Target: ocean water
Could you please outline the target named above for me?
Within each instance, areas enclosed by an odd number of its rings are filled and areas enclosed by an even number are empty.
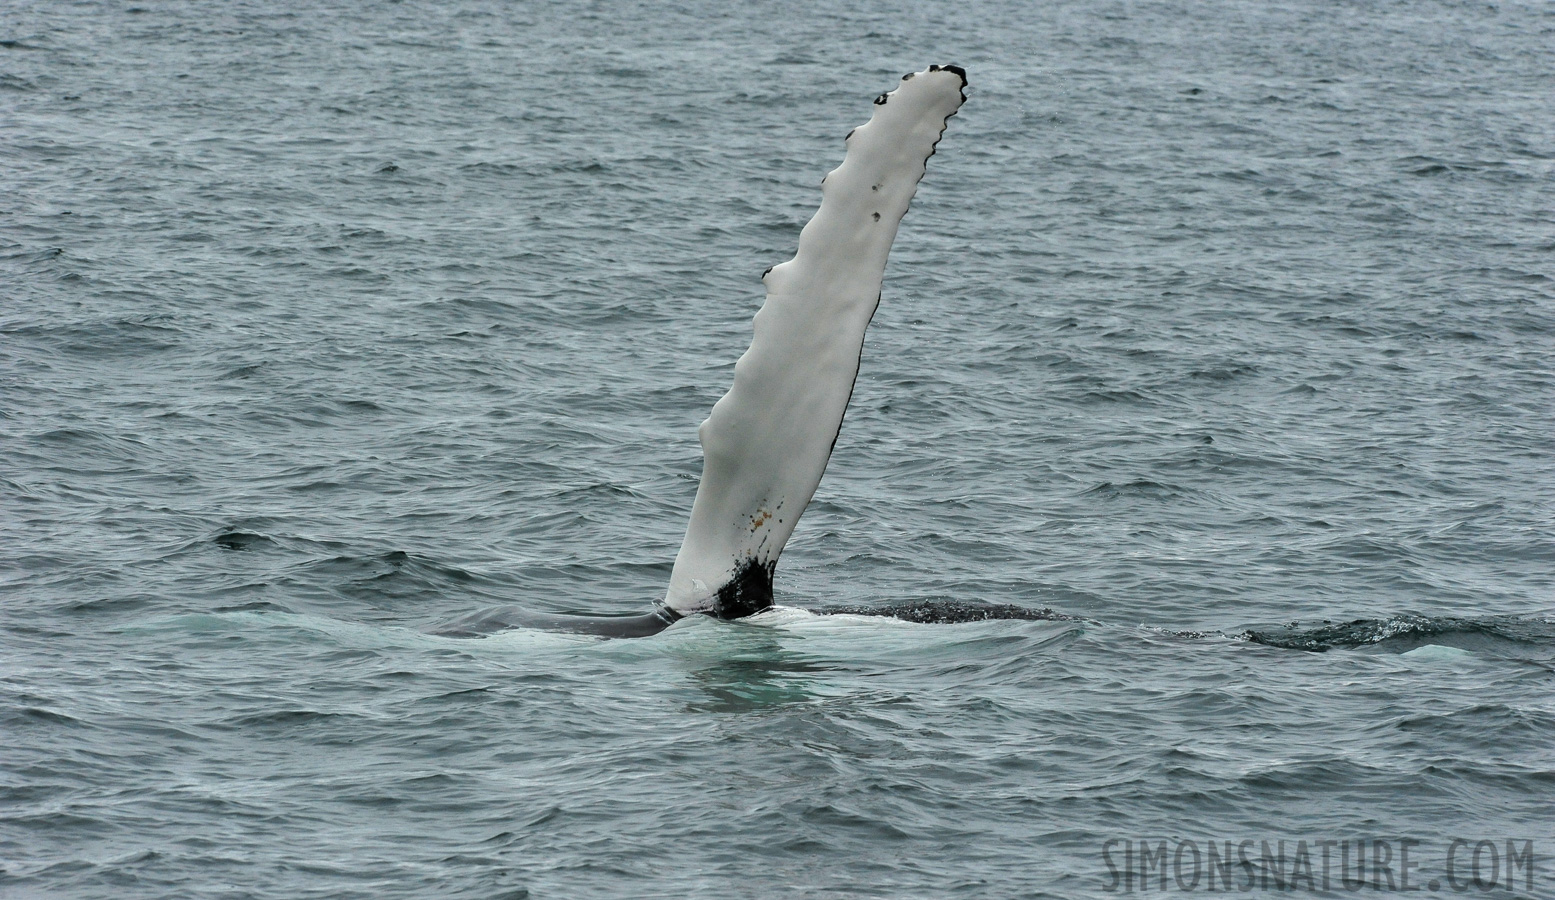
[[[1233,891],[1365,897],[1418,888],[1509,898],[1555,893],[1555,67],[1555,8],[1535,3],[1368,2],[687,4],[58,2],[0,2],[0,896],[23,898],[1093,897],[1210,891],[1194,859],[1236,849]],[[966,66],[971,84],[900,232],[849,414],[825,480],[778,567],[778,609],[743,623],[688,620],[651,639],[618,641],[518,630],[467,640],[427,632],[484,608],[638,614],[663,592],[698,482],[696,426],[731,382],[769,266],[789,258],[849,131],[899,76],[934,62]]]

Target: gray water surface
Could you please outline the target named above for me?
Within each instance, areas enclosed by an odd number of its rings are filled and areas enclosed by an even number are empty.
[[[1120,846],[1159,842],[1419,840],[1414,885],[1441,878],[1451,841],[1533,842],[1538,869],[1476,896],[1549,896],[1555,765],[1555,11],[1542,4],[1349,3],[782,4],[290,3],[0,4],[0,895],[10,898],[1114,897]],[[650,640],[611,641],[519,630],[473,640],[425,633],[483,608],[638,614],[663,593],[701,471],[696,426],[731,383],[768,266],[789,258],[848,133],[902,74],[935,62],[965,65],[972,83],[902,228],[831,469],[778,567],[779,609],[746,623],[689,620]],[[983,604],[1017,606],[1035,617],[934,625],[907,621]],[[1297,883],[1300,893],[1351,897],[1335,876]]]

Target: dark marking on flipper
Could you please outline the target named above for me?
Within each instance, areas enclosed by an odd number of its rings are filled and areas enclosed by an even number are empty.
[[[952,64],[943,66],[931,64],[929,68],[930,72],[939,71],[947,71],[957,75],[961,79],[963,89],[968,83],[965,71],[962,67]]]
[[[773,578],[776,562],[759,562],[752,557],[743,561],[731,580],[721,587],[713,599],[711,614],[721,619],[734,619],[751,615],[773,606]]]

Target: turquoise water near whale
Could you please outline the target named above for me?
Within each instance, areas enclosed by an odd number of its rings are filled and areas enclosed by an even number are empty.
[[[1356,2],[828,4],[170,3],[0,3],[0,897],[1082,897],[1221,891],[1202,853],[1252,842],[1229,890],[1345,896],[1437,889],[1497,897],[1551,896],[1555,777],[1555,14],[1548,5]],[[788,259],[847,134],[900,75],[937,61],[966,66],[971,84],[899,235],[851,407],[826,478],[778,567],[778,609],[746,623],[688,620],[649,640],[617,641],[522,631],[458,640],[426,630],[486,608],[637,614],[662,594],[698,482],[697,425],[730,384],[769,265]],[[1038,616],[931,624],[985,603]]]

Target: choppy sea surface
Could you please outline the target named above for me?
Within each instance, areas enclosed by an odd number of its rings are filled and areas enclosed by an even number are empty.
[[[1553,896],[1555,826],[1555,8],[1537,3],[1358,2],[721,4],[4,2],[0,29],[0,897],[76,898],[1084,897],[1209,890],[1181,851],[1252,847],[1229,871],[1238,889],[1353,897],[1340,872],[1371,895],[1430,884],[1492,897]],[[768,266],[789,258],[849,131],[901,74],[938,62],[966,66],[971,85],[900,233],[852,405],[825,480],[778,567],[778,609],[746,622],[684,621],[655,638],[618,641],[518,630],[468,640],[428,634],[441,623],[501,605],[551,612],[642,613],[663,592],[698,482],[697,425],[731,383]]]

